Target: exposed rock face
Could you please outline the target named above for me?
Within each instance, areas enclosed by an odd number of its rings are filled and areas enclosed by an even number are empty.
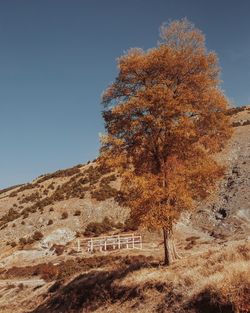
[[[238,123],[233,136],[227,148],[219,157],[220,161],[227,166],[225,178],[219,183],[217,194],[213,196],[213,200],[209,199],[201,205],[197,215],[196,213],[193,218],[193,225],[200,226],[215,236],[225,236],[243,237],[250,233],[250,146],[250,125],[246,121],[250,119],[250,111],[248,107],[246,109],[237,113],[233,117],[234,123]]]
[[[71,241],[75,239],[75,232],[71,231],[73,230],[62,228],[61,228],[53,231],[44,238],[41,241],[41,246],[44,247],[49,247],[54,245],[52,244],[64,245]]]

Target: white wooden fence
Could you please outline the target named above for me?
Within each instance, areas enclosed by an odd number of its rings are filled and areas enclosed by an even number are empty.
[[[129,234],[122,234],[120,235],[116,235],[101,237],[95,237],[83,239],[78,239],[77,242],[77,251],[80,252],[85,249],[89,252],[93,252],[97,250],[102,251],[104,251],[112,249],[124,249],[122,248],[131,249],[142,249],[142,237],[141,235]]]

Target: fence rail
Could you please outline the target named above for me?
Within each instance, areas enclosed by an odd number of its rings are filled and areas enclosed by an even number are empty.
[[[122,249],[126,248],[127,249],[142,249],[142,237],[141,235],[129,234],[120,234],[122,235],[117,235],[102,237],[95,237],[83,239],[78,239],[77,242],[77,251],[80,252],[83,250],[86,250],[91,253],[97,250],[102,251],[106,251],[112,249]]]

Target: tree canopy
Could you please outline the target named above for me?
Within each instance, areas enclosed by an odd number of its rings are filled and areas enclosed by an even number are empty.
[[[231,129],[228,116],[224,115],[229,103],[220,86],[220,70],[216,54],[206,50],[204,34],[185,19],[161,26],[161,41],[156,47],[145,51],[141,49],[131,49],[118,60],[119,73],[116,79],[103,94],[104,109],[103,114],[106,129],[106,133],[103,137],[101,150],[102,160],[119,171],[122,178],[121,201],[131,208],[131,216],[137,219],[141,224],[153,228],[162,228],[164,232],[165,246],[165,262],[170,264],[171,258],[168,242],[174,224],[183,212],[195,208],[197,202],[208,196],[213,189],[217,180],[223,175],[223,167],[214,160],[214,154],[222,149],[231,135]]]

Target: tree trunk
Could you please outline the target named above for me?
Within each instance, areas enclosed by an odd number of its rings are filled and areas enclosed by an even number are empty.
[[[171,223],[171,227],[167,228],[168,227],[163,227],[164,245],[164,265],[169,265],[175,260],[180,258],[176,250],[173,238],[173,234],[172,225]],[[163,188],[166,188],[166,165],[164,161],[163,163],[163,184]]]
[[[163,228],[164,244],[164,265],[169,265],[175,260],[180,258],[176,250],[173,238],[173,234],[172,230],[166,229],[168,228]]]

